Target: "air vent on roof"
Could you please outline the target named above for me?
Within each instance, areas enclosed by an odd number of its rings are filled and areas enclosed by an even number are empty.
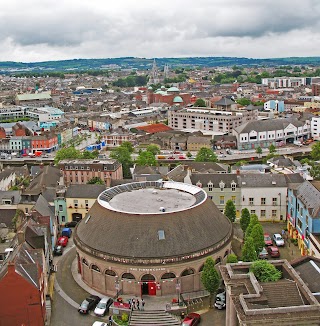
[[[161,212],[165,212],[166,211],[165,207],[161,207],[159,209]]]
[[[244,181],[242,181],[242,185],[246,185],[246,182]]]
[[[276,181],[272,181],[272,184],[275,185],[276,185]]]

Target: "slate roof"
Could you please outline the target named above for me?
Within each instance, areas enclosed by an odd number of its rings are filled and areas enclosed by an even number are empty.
[[[214,105],[227,106],[234,104],[235,104],[235,102],[227,98],[223,98],[219,100],[215,102],[214,101]]]
[[[191,175],[191,180],[193,185],[195,185],[199,182],[201,183],[203,187],[207,187],[207,185],[210,181],[212,183],[214,188],[220,188],[219,184],[222,180],[225,184],[225,188],[231,188],[231,183],[235,182],[238,188],[240,184],[241,184],[239,175],[233,174],[222,174],[214,173],[216,174],[211,173],[207,173],[203,174],[199,173],[196,173]]]
[[[40,215],[45,217],[48,216],[52,218],[54,218],[54,214],[50,208],[49,205],[48,201],[41,195],[40,195],[37,200],[33,208],[33,210],[36,210]]]
[[[21,94],[17,94],[16,96],[19,101],[30,100],[36,100],[51,99],[51,97],[50,92],[42,92],[44,93],[39,93],[27,94],[29,93]]]
[[[239,134],[242,133],[249,133],[253,130],[259,132],[265,131],[282,130],[286,128],[289,124],[292,124],[297,127],[300,127],[304,125],[304,123],[296,119],[292,118],[284,118],[280,119],[270,119],[266,120],[250,121],[239,126],[233,129]]]
[[[192,136],[189,136],[187,140],[188,145],[189,144],[195,144],[193,143],[199,144],[205,144],[210,145],[211,143],[211,139],[213,138],[209,137]]]
[[[319,218],[320,218],[320,193],[318,189],[312,185],[313,184],[308,181],[306,181],[300,185],[297,189],[297,197],[305,206],[308,210],[310,215],[310,217]]]
[[[240,178],[241,182],[241,187],[244,188],[257,188],[273,187],[271,188],[280,187],[287,187],[286,179],[284,175],[280,174],[241,174]]]
[[[67,189],[65,197],[68,198],[97,198],[101,192],[102,193],[105,189],[106,191],[106,187],[105,185],[91,184],[82,184],[81,186],[77,185],[70,185]]]
[[[5,199],[13,199],[12,205],[15,205],[19,203],[21,198],[20,191],[16,190],[17,191],[0,191],[0,205],[2,204],[2,200]]]
[[[162,214],[139,214],[123,213],[109,210],[102,207],[97,200],[88,213],[91,217],[89,219],[85,218],[79,223],[75,231],[75,241],[80,240],[83,245],[95,250],[115,256],[125,257],[146,258],[162,258],[182,256],[205,249],[218,244],[223,240],[229,241],[232,234],[232,224],[219,210],[211,200],[207,199],[206,201],[199,205],[186,210]],[[165,235],[165,240],[158,240],[158,230],[163,230]]]
[[[4,223],[8,228],[12,228],[12,220],[16,213],[16,209],[1,209],[0,212],[0,223]]]
[[[268,159],[268,161],[274,164],[278,167],[292,167],[296,166],[294,162],[289,158],[282,155],[280,156],[279,156]]]

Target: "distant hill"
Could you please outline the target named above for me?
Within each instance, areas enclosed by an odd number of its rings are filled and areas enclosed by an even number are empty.
[[[63,72],[85,70],[114,69],[124,69],[133,68],[142,70],[151,68],[154,59],[127,57],[123,57],[121,58],[91,59],[78,59],[55,61],[38,62],[34,63],[12,62],[0,62],[0,73],[5,74],[12,74],[22,72],[32,72],[55,71]],[[293,65],[309,65],[320,66],[320,57],[297,57],[262,59],[245,58],[229,57],[188,57],[184,58],[156,58],[157,67],[162,67],[167,63],[171,68],[180,67],[204,67],[239,66],[270,66]]]

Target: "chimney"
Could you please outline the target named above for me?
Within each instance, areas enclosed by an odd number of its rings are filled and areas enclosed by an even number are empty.
[[[18,242],[19,244],[23,244],[25,241],[25,234],[24,232],[20,230],[20,231],[17,232]]]
[[[237,175],[240,175],[240,169],[237,169],[236,172]]]

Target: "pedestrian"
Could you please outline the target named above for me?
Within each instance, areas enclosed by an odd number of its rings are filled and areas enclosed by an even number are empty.
[[[134,297],[132,300],[132,306],[134,310],[135,308],[135,302],[136,304]]]
[[[138,298],[136,302],[137,306],[137,310],[141,310],[140,309],[139,307],[140,303]]]
[[[108,321],[108,326],[112,326],[112,317],[110,314]]]
[[[145,302],[143,298],[141,300],[141,306],[142,306],[141,310],[144,310]]]

